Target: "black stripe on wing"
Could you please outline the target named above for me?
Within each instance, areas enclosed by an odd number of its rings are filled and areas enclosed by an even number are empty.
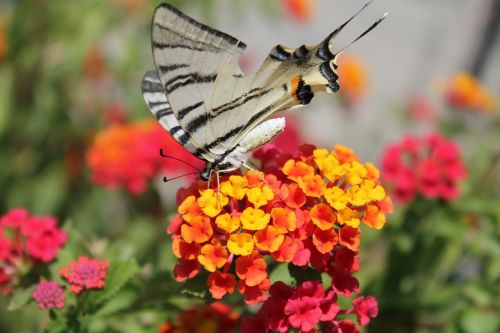
[[[220,38],[228,43],[237,47],[243,50],[246,48],[246,44],[239,40],[228,34],[212,28],[205,25],[186,15],[171,5],[167,3],[163,3],[156,8],[155,13],[160,9],[164,9],[169,11],[188,23],[205,32],[213,36]]]
[[[214,82],[217,78],[217,74],[201,74],[196,72],[194,73],[184,74],[176,76],[169,80],[165,84],[165,91],[167,95],[178,89],[189,85]]]

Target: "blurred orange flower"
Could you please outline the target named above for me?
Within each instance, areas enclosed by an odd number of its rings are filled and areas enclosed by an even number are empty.
[[[282,0],[283,6],[286,11],[292,18],[302,21],[306,21],[312,17],[314,10],[314,0]]]
[[[495,99],[491,93],[473,76],[467,73],[458,73],[446,84],[445,95],[447,102],[451,107],[459,109],[466,109],[488,113],[492,113],[496,111],[497,108]]]
[[[7,51],[7,38],[5,28],[3,24],[0,24],[0,61],[1,61],[5,58]]]
[[[91,171],[92,181],[96,184],[113,188],[123,185],[131,193],[138,194],[144,191],[149,180],[163,172],[172,173],[180,172],[184,173],[194,171],[186,165],[168,158],[162,158],[159,153],[161,147],[169,154],[192,165],[200,167],[201,161],[195,158],[162,129],[160,125],[153,120],[148,120],[134,123],[114,125],[96,135],[94,142],[86,154],[87,163]],[[193,211],[200,210],[197,206]]]
[[[355,56],[344,54],[342,54],[338,61],[338,71],[340,88],[339,92],[345,103],[349,105],[359,100],[365,95],[368,85],[367,71],[364,62],[359,58]]]

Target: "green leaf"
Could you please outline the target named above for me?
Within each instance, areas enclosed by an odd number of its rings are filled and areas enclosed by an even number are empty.
[[[303,268],[289,263],[288,268],[290,275],[295,281],[297,285],[306,281],[316,280],[317,281],[322,281],[321,272],[320,272],[309,267]]]
[[[35,287],[34,286],[26,289],[19,289],[15,291],[13,295],[7,308],[7,310],[12,311],[18,310],[20,308],[28,303],[31,298],[31,296]]]
[[[103,289],[99,291],[95,291],[89,294],[83,305],[89,312],[93,313],[98,310],[98,308],[108,301],[123,288],[128,281],[137,274],[139,267],[135,261],[127,261],[125,262],[118,262],[110,264],[110,267],[106,279],[106,283]]]
[[[474,309],[470,309],[463,315],[460,321],[460,325],[465,333],[494,333],[499,331],[500,327],[500,320],[498,316],[493,313],[482,312],[478,310]]]

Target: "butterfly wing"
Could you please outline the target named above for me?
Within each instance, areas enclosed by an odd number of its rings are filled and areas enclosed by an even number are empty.
[[[168,4],[162,4],[156,9],[153,21],[152,34],[153,55],[159,77],[175,117],[185,133],[188,133],[196,154],[207,152],[216,155],[223,155],[238,144],[250,131],[275,112],[294,106],[308,104],[317,91],[333,92],[338,90],[335,56],[331,51],[331,41],[335,34],[331,34],[325,41],[315,46],[302,46],[296,49],[278,46],[273,49],[260,68],[254,75],[243,76],[237,60],[247,45],[233,37],[204,25],[187,16]]]
[[[163,128],[180,144],[191,153],[195,154],[197,150],[192,143],[189,135],[180,125],[172,110],[165,94],[163,86],[156,71],[148,71],[144,76],[142,82],[142,91],[143,97],[150,110]],[[197,156],[205,160],[214,158],[213,154],[204,151]]]

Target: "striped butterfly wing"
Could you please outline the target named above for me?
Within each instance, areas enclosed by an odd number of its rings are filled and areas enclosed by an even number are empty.
[[[150,110],[163,128],[181,145],[192,154],[196,154],[196,148],[192,143],[188,135],[181,126],[174,113],[168,101],[162,84],[156,71],[148,71],[144,76],[142,82],[142,91],[143,97]],[[214,158],[213,154],[205,152],[198,157],[200,157],[206,160]]]
[[[302,46],[296,49],[279,46],[275,47],[255,74],[248,76],[243,76],[237,60],[247,45],[235,38],[204,25],[187,16],[168,4],[162,4],[156,9],[153,21],[152,34],[153,55],[159,78],[177,121],[196,149],[194,153],[198,156],[214,154],[220,156],[238,144],[247,133],[273,113],[291,107],[303,104],[308,104],[317,91],[333,92],[338,90],[335,57],[331,50],[331,41],[335,34],[331,34],[325,41],[315,46]]]
[[[194,154],[211,162],[231,151],[257,126],[274,113],[291,107],[308,104],[317,92],[335,93],[339,88],[335,60],[338,53],[332,53],[333,39],[354,17],[371,2],[367,2],[362,9],[341,25],[319,44],[312,46],[304,45],[295,49],[279,45],[273,48],[257,72],[252,75],[244,76],[238,64],[238,58],[246,47],[244,43],[229,35],[206,26],[187,16],[168,4],[163,4],[156,8],[153,20],[152,35],[153,55],[158,75],[175,117],[195,149]],[[370,31],[384,19],[384,15],[352,42],[355,42]]]

